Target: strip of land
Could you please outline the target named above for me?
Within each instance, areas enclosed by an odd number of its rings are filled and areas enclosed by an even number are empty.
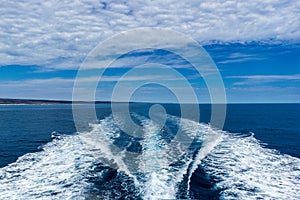
[[[0,98],[0,104],[70,104],[74,103],[83,104],[95,103],[99,104],[100,103],[109,103],[111,102],[101,101],[92,102],[86,101],[75,101],[75,102],[63,100],[46,100],[28,99],[12,99]]]

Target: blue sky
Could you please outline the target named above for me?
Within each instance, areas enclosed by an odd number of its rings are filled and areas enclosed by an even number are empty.
[[[169,0],[161,1],[134,1],[130,2],[114,1],[58,1],[52,0],[45,2],[32,0],[15,2],[3,1],[0,10],[1,15],[0,30],[0,98],[17,98],[58,99],[71,100],[74,80],[80,65],[90,51],[100,42],[119,32],[141,27],[160,27],[180,32],[198,41],[210,55],[216,64],[224,81],[228,102],[300,102],[300,5],[300,1],[253,1],[249,2],[239,1],[218,1],[214,2],[206,1],[193,1],[181,2]],[[187,77],[197,93],[200,102],[209,102],[209,96],[205,84],[200,76],[180,58],[162,51],[145,51],[129,53],[122,58],[127,64],[108,70],[105,74],[105,80],[97,92],[97,100],[109,100],[111,91],[120,76],[133,66],[148,61],[155,61],[173,67],[185,77]],[[148,101],[154,98],[158,101],[173,101],[174,96],[164,88],[153,85],[147,85],[136,92],[134,99]],[[142,78],[137,76],[126,81],[130,84],[141,79],[168,79],[168,75],[151,74],[151,70],[144,69]]]

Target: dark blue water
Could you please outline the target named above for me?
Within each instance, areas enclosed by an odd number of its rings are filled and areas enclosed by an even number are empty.
[[[137,103],[130,106],[131,118],[143,129],[139,131],[154,134],[145,141],[141,138],[134,138],[118,129],[118,120],[125,122],[120,114],[120,119],[111,118],[110,104],[96,104],[98,123],[85,121],[86,133],[77,133],[73,119],[71,105],[0,105],[0,162],[1,172],[0,195],[1,199],[35,198],[48,199],[71,198],[86,199],[134,199],[179,198],[208,199],[251,199],[255,198],[296,199],[300,196],[300,191],[293,186],[300,183],[300,168],[299,164],[300,152],[300,104],[228,104],[227,109],[227,115],[223,130],[208,125],[211,116],[210,105],[200,105],[201,115],[200,124],[187,120],[184,126],[184,131],[189,132],[196,138],[187,151],[183,151],[178,147],[171,149],[161,157],[154,157],[168,163],[160,168],[151,168],[148,161],[160,145],[169,144],[174,139],[179,128],[178,121],[180,117],[180,106],[173,104],[164,105],[169,116],[164,126],[161,130],[149,119],[148,112],[151,104],[141,104]],[[130,152],[138,153],[135,159],[129,161],[120,151],[110,156],[109,151],[113,151],[113,145]],[[89,148],[94,144],[100,144],[96,140],[102,137],[93,135],[100,132],[104,132],[112,143],[106,147],[105,141],[101,147],[96,146]],[[88,148],[83,144],[82,139],[88,141]],[[115,161],[107,161],[108,158]],[[15,190],[20,192],[8,192]],[[145,163],[146,167],[140,163]],[[167,187],[168,191],[164,193]]]

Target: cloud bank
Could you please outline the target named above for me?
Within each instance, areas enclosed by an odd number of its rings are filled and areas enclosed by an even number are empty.
[[[0,26],[0,65],[18,64],[25,65],[35,64],[57,69],[73,69],[78,67],[88,53],[100,42],[114,34],[134,28],[143,27],[161,27],[184,33],[202,43],[208,43],[212,41],[230,42],[235,41],[245,42],[249,41],[290,40],[300,40],[300,0],[286,0],[246,1],[240,0],[232,1],[228,0],[212,1],[205,0],[200,2],[195,0],[189,1],[162,0],[158,1],[143,0],[129,1],[85,1],[57,0],[41,1],[37,0],[23,1],[10,1],[2,0],[0,10],[1,15]]]

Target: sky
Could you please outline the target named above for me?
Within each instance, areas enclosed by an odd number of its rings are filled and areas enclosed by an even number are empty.
[[[43,99],[71,100],[74,82],[79,68],[90,52],[100,43],[121,32],[144,27],[158,27],[178,32],[194,39],[206,50],[216,65],[223,80],[228,103],[285,102],[300,102],[300,1],[296,0],[236,1],[195,1],[151,0],[119,1],[97,1],[51,0],[42,2],[37,0],[11,1],[2,0],[0,10],[1,17],[0,24],[0,98]],[[211,102],[204,75],[200,75],[185,61],[169,52],[157,50],[145,50],[138,52],[130,52],[122,57],[114,67],[106,71],[96,93],[96,100],[110,100],[111,92],[121,76],[134,66],[149,62],[154,62],[164,64],[174,68],[187,79],[193,87],[200,102]],[[173,101],[175,97],[168,89],[154,84],[147,84],[134,92],[133,100],[139,101]],[[178,88],[182,85],[166,73],[159,74],[148,68],[143,68],[139,73],[133,74],[124,81],[130,87],[140,81],[149,81],[164,80],[169,83],[176,81]],[[92,70],[89,80],[98,78]]]

